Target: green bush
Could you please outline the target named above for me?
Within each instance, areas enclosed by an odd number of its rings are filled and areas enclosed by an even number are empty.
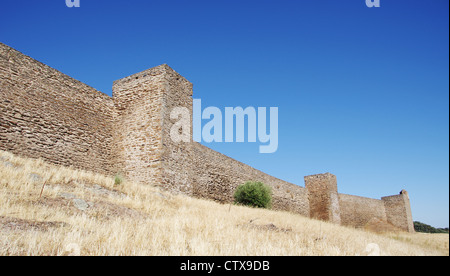
[[[122,175],[119,173],[115,175],[114,180],[114,184],[116,185],[120,185],[122,184],[124,180]]]
[[[272,195],[271,194],[272,192],[270,187],[261,182],[246,182],[245,184],[238,186],[236,190],[234,195],[235,203],[253,207],[262,208],[271,208]]]

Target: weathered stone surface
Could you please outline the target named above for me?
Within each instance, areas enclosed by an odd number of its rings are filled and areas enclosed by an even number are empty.
[[[198,197],[214,199],[219,202],[225,203],[229,203],[233,202],[233,194],[238,185],[244,184],[247,181],[260,181],[272,187],[273,197],[272,201],[273,209],[291,211],[309,217],[309,206],[308,191],[304,188],[273,177],[229,157],[214,151],[200,144],[194,143],[192,149],[192,175],[193,195]]]
[[[414,227],[411,210],[409,195],[405,190],[401,190],[403,191],[398,195],[383,197],[382,198],[386,211],[387,221],[396,227],[409,232],[415,232]]]
[[[340,224],[341,220],[339,200],[337,188],[337,183],[336,176],[329,173],[319,174],[315,175],[305,176],[305,184],[307,189],[309,193],[310,211],[310,216],[317,219],[334,222],[335,223]]]
[[[90,206],[87,202],[82,199],[76,198],[75,197],[72,201],[75,207],[81,211],[86,211]]]
[[[345,225],[352,225],[360,227],[364,227],[368,223],[375,218],[383,221],[387,221],[386,212],[384,204],[382,200],[362,197],[344,194],[339,194],[339,202],[341,210],[341,223]]]
[[[0,149],[5,150],[27,157],[40,158],[53,163],[103,173],[112,174],[116,171],[112,147],[113,123],[115,117],[113,99],[82,83],[5,45],[0,42]]]

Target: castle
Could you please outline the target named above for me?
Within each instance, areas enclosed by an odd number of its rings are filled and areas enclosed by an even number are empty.
[[[121,172],[129,179],[143,183],[151,183],[171,192],[228,203],[232,202],[235,188],[246,181],[261,181],[271,186],[273,193],[273,209],[289,211],[309,217],[355,227],[363,227],[371,221],[378,220],[405,231],[414,232],[408,192],[404,191],[397,195],[374,199],[338,193],[336,176],[329,173],[305,176],[305,187],[289,183],[271,176],[195,142],[173,142],[170,138],[170,129],[174,122],[170,118],[170,111],[175,107],[185,107],[192,113],[192,84],[168,66],[161,65],[113,82],[113,97],[106,95],[46,65],[31,58],[0,42],[0,149],[26,157],[41,158],[52,163],[110,175]]]

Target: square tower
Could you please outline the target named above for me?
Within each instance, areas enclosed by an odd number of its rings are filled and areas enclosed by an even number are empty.
[[[115,129],[114,133],[116,150],[119,160],[118,165],[127,178],[137,182],[158,184],[164,189],[175,193],[179,192],[190,195],[192,192],[190,172],[190,149],[193,143],[187,142],[174,142],[170,136],[170,130],[174,123],[170,116],[173,109],[177,107],[187,108],[188,114],[192,114],[192,84],[168,66],[164,64],[116,81],[113,86],[113,97],[117,115],[115,119]],[[192,134],[192,122],[190,118],[190,132]]]
[[[317,219],[325,221],[329,221],[337,224],[341,224],[340,211],[339,198],[337,190],[337,183],[336,176],[329,173],[321,174],[306,176],[304,177],[305,181],[305,186],[308,191],[309,195],[310,215],[311,218]]]
[[[387,221],[393,225],[403,230],[411,233],[415,233],[410,204],[409,193],[405,190],[401,190],[400,194],[392,196],[382,197],[384,204],[386,212]]]

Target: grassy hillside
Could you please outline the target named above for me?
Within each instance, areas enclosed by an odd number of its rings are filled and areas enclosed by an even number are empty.
[[[214,202],[192,198],[181,195],[172,195],[159,190],[151,185],[141,185],[126,181],[119,185],[113,184],[115,178],[48,164],[41,160],[23,159],[6,152],[0,152],[0,255],[200,255],[351,255],[449,255],[449,234],[373,233],[314,220],[290,213],[219,204]]]

